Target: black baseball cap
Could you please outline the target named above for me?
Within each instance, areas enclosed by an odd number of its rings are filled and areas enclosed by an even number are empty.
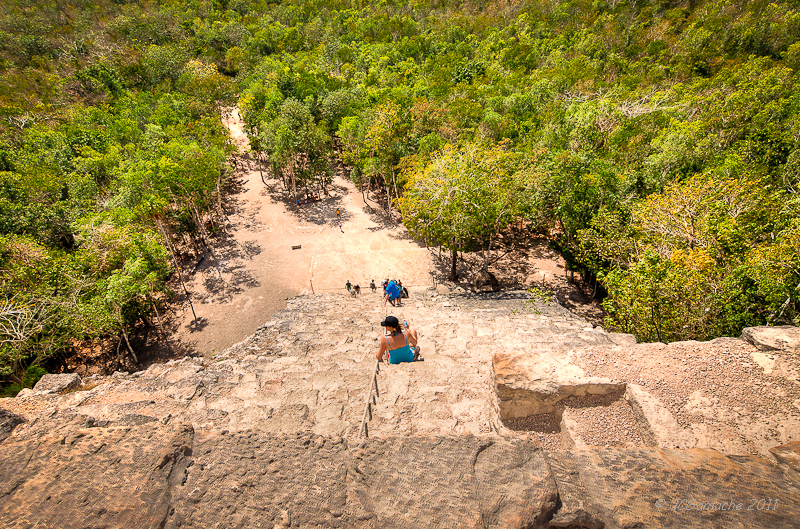
[[[387,327],[397,327],[399,326],[399,322],[397,318],[393,316],[387,316],[383,322],[381,322],[381,326]]]

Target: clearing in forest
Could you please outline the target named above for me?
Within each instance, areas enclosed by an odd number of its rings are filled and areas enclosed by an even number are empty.
[[[213,253],[191,263],[186,270],[186,283],[197,319],[185,297],[170,315],[166,326],[170,332],[169,354],[212,354],[223,350],[253,334],[275,311],[285,308],[287,298],[300,294],[343,291],[346,281],[362,286],[362,295],[374,295],[367,289],[371,279],[379,285],[382,278],[398,278],[406,287],[423,289],[431,284],[431,270],[441,277],[446,275],[447,263],[437,262],[436,253],[410,237],[397,215],[391,221],[376,202],[366,204],[362,195],[340,170],[335,175],[328,196],[299,207],[293,204],[277,179],[268,179],[265,187],[258,166],[247,153],[249,148],[238,110],[224,114],[224,121],[240,151],[239,163],[224,204],[226,219],[224,227],[211,242]],[[522,288],[542,284],[555,290],[564,304],[597,322],[599,311],[596,305],[590,305],[575,286],[567,284],[563,260],[542,241],[533,241],[531,245],[506,256],[493,270],[504,287]],[[176,282],[172,290],[182,293],[182,288]],[[338,209],[341,213],[341,229],[336,214]],[[469,267],[470,257],[459,268]]]
[[[362,295],[370,295],[368,285],[373,278],[378,286],[383,277],[400,278],[406,286],[428,286],[431,280],[428,272],[433,269],[430,252],[411,238],[396,216],[394,223],[372,203],[373,211],[365,204],[360,192],[340,174],[335,175],[328,197],[299,207],[292,205],[278,180],[267,180],[268,186],[263,184],[258,168],[249,156],[243,155],[224,204],[226,222],[223,230],[211,242],[216,260],[208,253],[194,269],[186,269],[186,283],[197,317],[195,322],[188,301],[178,305],[169,322],[173,350],[208,354],[221,351],[250,335],[276,311],[286,307],[286,298],[305,293],[343,291],[347,279],[362,287]],[[247,152],[247,142],[238,111],[225,115],[225,123],[242,153]],[[341,230],[336,219],[336,209],[341,211]],[[177,284],[172,289],[182,293],[182,288]]]

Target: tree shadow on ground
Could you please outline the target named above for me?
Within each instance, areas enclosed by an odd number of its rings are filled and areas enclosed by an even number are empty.
[[[487,253],[488,269],[499,282],[498,290],[523,290],[534,287],[551,292],[561,305],[595,325],[602,325],[605,316],[600,300],[593,298],[590,286],[579,276],[572,277],[561,264],[557,264],[561,259],[558,253],[550,245],[550,240],[523,231],[517,235],[507,233],[499,240],[497,248]],[[449,280],[452,263],[450,250],[430,247],[437,281],[451,287],[458,287],[471,291],[476,291],[474,282],[477,275],[484,267],[484,252],[467,252],[459,253],[456,268],[459,280],[453,284]],[[535,261],[543,261],[551,265],[542,270],[538,267]]]
[[[391,217],[386,214],[385,210],[379,210],[365,205],[362,210],[368,217],[370,221],[377,226],[366,228],[372,231],[378,231],[385,230],[389,231],[396,230],[400,223],[397,219]],[[396,238],[395,233],[387,233],[387,237]]]
[[[239,197],[245,192],[245,179],[237,172],[228,182],[224,189],[224,199],[221,204],[224,217],[223,228],[212,234],[209,243],[215,256],[223,260],[242,259],[250,259],[259,254],[264,250],[255,242],[238,243],[231,233],[243,228],[248,228],[257,230],[262,227],[257,220],[258,209],[254,208],[247,209],[244,200]],[[205,252],[203,258],[211,258]]]
[[[263,248],[256,242],[247,242],[241,245],[235,242],[231,236],[214,240],[214,243],[223,242],[219,245],[215,244],[215,249],[214,253],[205,252],[196,263],[189,262],[184,264],[183,268],[189,272],[189,278],[200,274],[204,292],[192,292],[192,299],[201,302],[225,302],[230,300],[234,294],[241,292],[246,288],[254,288],[260,286],[260,282],[253,277],[252,273],[242,270],[245,266],[240,261],[245,259],[250,260],[263,252]]]
[[[185,292],[173,298],[164,310],[160,312],[162,333],[156,324],[152,324],[143,328],[137,327],[131,335],[131,343],[139,359],[139,363],[134,370],[146,369],[151,365],[189,356],[197,356],[197,340],[178,339],[176,337],[183,320],[178,317],[177,309],[181,308],[186,311],[191,310]],[[209,320],[203,316],[191,321],[186,327],[190,333],[200,332],[210,324]],[[173,289],[176,281],[173,277]]]
[[[241,249],[242,257],[252,260],[256,256],[262,253],[263,249],[260,244],[254,241],[246,241],[240,245]]]
[[[267,178],[265,186],[261,189],[260,194],[274,202],[283,204],[289,213],[302,221],[319,226],[329,225],[338,228],[338,222],[342,222],[342,229],[346,228],[347,222],[353,220],[354,216],[345,207],[343,198],[351,193],[350,187],[337,183],[335,179],[330,183],[326,185],[328,196],[320,190],[309,190],[318,192],[318,201],[305,196],[305,189],[298,189],[300,204],[292,197],[279,178]],[[368,228],[372,231],[387,230],[395,230],[400,224],[399,213],[393,210],[391,214],[387,212],[386,205],[370,195],[374,193],[368,191],[362,195],[362,210],[376,226]],[[338,168],[337,175],[347,180],[347,175]],[[393,238],[406,238],[401,235],[393,233],[388,235]],[[335,214],[338,209],[341,215]]]
[[[204,317],[194,319],[186,326],[190,333],[200,332],[206,328],[210,323],[208,319]]]
[[[222,197],[221,204],[222,212],[226,218],[243,214],[244,202],[240,197],[246,190],[246,180],[241,172],[236,171],[226,182],[222,190]]]
[[[399,211],[392,208],[391,213],[387,209],[386,204],[370,196],[376,193],[369,191],[362,195],[362,210],[376,226],[366,228],[367,230],[375,232],[383,230],[387,231],[386,236],[392,239],[412,242],[422,249],[428,247],[425,241],[416,238],[406,230],[398,230],[402,225],[402,219]]]
[[[231,277],[228,283],[232,288],[236,288],[236,291],[243,291],[243,287],[248,288],[256,288],[261,286],[260,282],[254,278],[251,272],[245,270],[241,270],[238,268],[244,268],[243,265],[229,270]]]
[[[266,185],[261,189],[260,194],[274,202],[283,204],[288,212],[304,222],[320,226],[326,225],[337,220],[336,209],[340,210],[340,218],[342,222],[352,219],[352,215],[348,214],[340,197],[347,193],[347,188],[333,183],[328,185],[329,196],[324,195],[321,190],[315,190],[318,194],[318,201],[305,194],[305,189],[299,189],[298,194],[300,198],[300,203],[293,199],[283,185],[278,179],[268,179]]]

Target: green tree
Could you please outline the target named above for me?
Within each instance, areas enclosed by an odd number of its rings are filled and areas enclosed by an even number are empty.
[[[405,224],[409,230],[429,243],[439,244],[450,250],[452,255],[451,280],[456,281],[456,260],[458,251],[478,249],[484,250],[484,267],[488,262],[488,255],[499,232],[522,213],[524,188],[520,184],[515,171],[515,156],[499,147],[485,147],[474,143],[461,148],[448,145],[434,155],[429,163],[410,168],[404,175],[408,182],[404,195],[397,200]]]
[[[273,173],[281,177],[294,200],[298,198],[298,188],[305,188],[315,183],[322,184],[327,182],[329,167],[330,140],[323,126],[316,123],[308,106],[293,98],[288,98],[281,105],[276,119],[270,124],[262,124],[261,144],[269,154]]]
[[[672,342],[677,340],[704,339],[714,335],[717,306],[715,296],[719,289],[714,268],[714,262],[705,249],[675,251],[670,259],[665,259],[652,250],[644,251],[643,256],[626,269],[615,269],[602,279],[610,294],[602,303],[607,312],[607,324],[617,330],[634,334],[642,341]]]
[[[408,129],[408,125],[406,121],[406,113],[400,105],[390,100],[377,107],[370,116],[370,122],[365,132],[364,145],[366,150],[374,160],[372,167],[374,176],[380,179],[387,189],[387,200],[391,200],[392,190],[397,199],[400,195],[398,188],[395,167],[406,153],[405,140]]]

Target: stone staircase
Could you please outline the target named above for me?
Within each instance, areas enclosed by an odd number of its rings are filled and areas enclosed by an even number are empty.
[[[796,527],[800,489],[800,442],[769,449],[775,460],[694,448],[675,443],[673,418],[652,390],[611,377],[612,370],[586,375],[612,351],[624,356],[669,353],[663,344],[636,345],[632,338],[595,328],[554,302],[533,301],[527,292],[435,295],[420,289],[398,308],[384,308],[378,295],[366,291],[357,299],[340,293],[296,297],[245,340],[210,359],[185,357],[138,372],[95,378],[62,393],[35,393],[16,399],[30,410],[21,418],[0,409],[0,444],[0,469],[0,525],[7,527],[295,527],[432,528],[468,527],[517,528],[572,527]],[[418,331],[424,361],[397,365],[381,364],[363,435],[362,420],[371,386],[382,321],[387,313],[410,321]],[[745,510],[751,498],[764,499],[763,510],[721,513],[714,505],[742,503]],[[791,374],[795,366],[782,357],[775,360],[774,371]],[[639,432],[610,445],[608,431]],[[688,501],[711,502],[711,509],[682,503]],[[742,370],[746,353],[734,352]]]
[[[295,297],[249,338],[217,355],[212,363],[200,358],[189,358],[151,366],[147,371],[97,380],[95,388],[66,395],[61,407],[109,423],[153,420],[178,421],[209,432],[257,430],[279,434],[303,432],[354,439],[359,435],[384,316],[387,312],[408,321],[418,330],[423,362],[395,365],[381,363],[366,432],[369,437],[409,436],[513,435],[500,420],[492,362],[493,355],[519,351],[549,355],[588,345],[613,344],[614,335],[588,324],[554,303],[533,302],[526,292],[428,297],[423,289],[404,301],[402,307],[384,309],[377,294],[363,293],[359,299],[340,294]]]
[[[510,292],[499,294],[466,294],[430,297],[423,289],[405,300],[401,307],[382,306],[379,295],[364,292],[358,299],[339,293],[290,299],[286,310],[279,312],[251,338],[219,355],[223,365],[255,362],[252,377],[254,388],[268,380],[282,382],[276,392],[293,404],[308,406],[313,431],[322,435],[358,436],[379,338],[384,333],[380,323],[387,313],[409,321],[418,331],[423,362],[395,365],[382,363],[377,376],[377,390],[368,417],[367,433],[371,437],[405,435],[493,435],[503,428],[497,412],[492,365],[492,355],[515,350],[553,352],[592,345],[613,344],[612,335],[576,317],[555,303],[535,303],[526,292]]]

